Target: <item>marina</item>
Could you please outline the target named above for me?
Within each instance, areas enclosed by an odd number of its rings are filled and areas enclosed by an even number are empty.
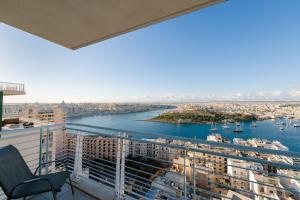
[[[166,134],[174,136],[179,136],[202,139],[206,140],[207,136],[211,134],[211,124],[177,124],[157,122],[143,121],[145,120],[158,115],[163,112],[163,110],[154,111],[137,113],[124,114],[106,115],[85,117],[73,119],[70,119],[71,122],[82,123],[115,128],[124,128],[129,130],[152,133]],[[290,151],[300,151],[300,129],[292,126],[287,126],[284,130],[280,130],[276,120],[263,120],[255,122],[256,128],[252,127],[252,122],[244,122],[240,125],[243,131],[244,132],[235,133],[232,131],[236,128],[236,124],[232,123],[227,124],[228,128],[223,128],[221,124],[214,124],[213,128],[217,129],[216,133],[231,141],[235,138],[249,139],[252,138],[258,138],[270,140],[277,140],[290,149]]]

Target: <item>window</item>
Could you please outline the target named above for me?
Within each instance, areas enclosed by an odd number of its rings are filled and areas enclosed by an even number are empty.
[[[262,187],[260,187],[259,191],[262,193],[264,193],[264,188]]]

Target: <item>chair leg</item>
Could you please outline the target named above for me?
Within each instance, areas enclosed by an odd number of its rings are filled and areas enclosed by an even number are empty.
[[[68,179],[69,179],[70,188],[71,186],[72,195],[74,195],[74,191],[72,182],[70,177],[70,175]]]
[[[53,199],[53,200],[57,200],[56,194],[58,194],[54,191],[52,191]]]
[[[26,197],[24,197],[23,200],[26,200]]]

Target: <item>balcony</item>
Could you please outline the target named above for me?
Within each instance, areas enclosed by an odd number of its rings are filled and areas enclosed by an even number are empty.
[[[58,199],[159,199],[223,199],[253,199],[257,200],[274,199],[300,199],[300,166],[296,164],[300,157],[300,153],[243,146],[226,143],[220,143],[203,140],[121,130],[89,125],[68,123],[66,124],[52,125],[21,130],[5,131],[1,132],[0,147],[12,144],[18,148],[32,171],[40,164],[44,165],[38,174],[45,174],[61,170],[61,161],[56,162],[51,165],[42,164],[53,160],[64,160],[69,164],[74,184],[77,189],[72,198],[68,183],[58,195]],[[52,199],[48,193],[31,198],[34,199]],[[5,199],[5,195],[1,192],[1,199]]]
[[[19,95],[25,95],[25,85],[23,84],[16,83],[0,82],[0,91],[3,91],[4,96]]]

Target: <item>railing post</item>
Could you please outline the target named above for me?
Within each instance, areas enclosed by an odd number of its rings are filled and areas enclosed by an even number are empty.
[[[118,137],[117,138],[117,144],[116,155],[117,153],[116,158],[116,169],[115,186],[115,195],[116,199],[120,199],[120,166],[121,150],[121,139]],[[118,136],[122,135],[119,133],[118,133]]]
[[[196,185],[195,170],[195,158],[193,157],[192,161],[193,159],[193,199],[197,198],[196,197]]]
[[[120,194],[122,199],[123,199],[125,188],[125,167],[126,151],[126,139],[122,139],[122,145],[121,162],[121,168],[120,185]],[[121,135],[124,137],[126,137],[126,133],[125,132]]]
[[[123,199],[124,194],[125,176],[125,165],[126,147],[126,143],[124,142],[125,140],[119,137],[125,137],[126,134],[124,133],[118,133],[117,143],[116,160],[116,170],[115,189],[115,195],[116,199]]]
[[[46,162],[45,160],[46,164],[45,168],[46,166],[46,174],[48,174],[49,170],[49,162],[48,164],[49,160],[49,127],[47,127],[46,138]]]
[[[82,173],[82,158],[83,142],[83,137],[80,132],[76,135],[76,141],[75,154],[74,169],[73,174],[73,178],[75,181],[79,181],[79,175],[83,174]]]
[[[39,151],[39,167],[40,165],[38,172],[39,175],[41,175],[42,169],[42,165],[41,167],[42,163],[42,143],[43,131],[41,127],[40,130],[40,136]]]

